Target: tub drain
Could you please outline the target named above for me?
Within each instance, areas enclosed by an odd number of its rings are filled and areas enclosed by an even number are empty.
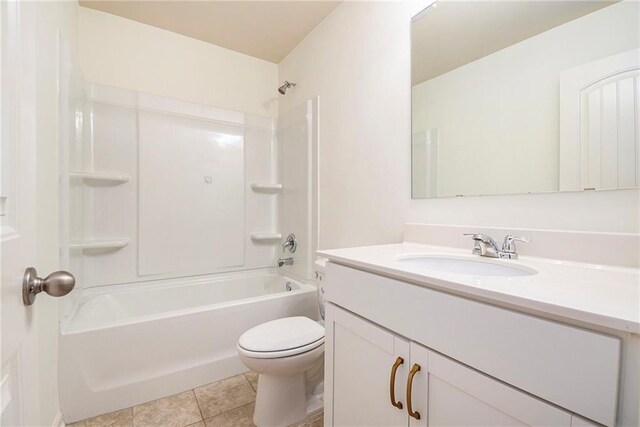
[[[286,291],[291,291],[292,289],[292,287],[291,282],[286,282]]]

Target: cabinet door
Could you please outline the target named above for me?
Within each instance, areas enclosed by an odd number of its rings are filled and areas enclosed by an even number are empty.
[[[413,410],[419,412],[421,418],[410,417],[411,426],[526,426],[571,426],[571,414],[463,365],[414,343],[411,343],[411,366],[419,365],[421,369],[417,372],[411,385]]]
[[[326,368],[325,425],[342,426],[408,426],[408,418],[405,409],[405,394],[409,360],[409,343],[386,330],[333,305],[328,304],[326,313],[327,323]],[[392,405],[391,393],[394,387],[396,404],[401,408]],[[392,372],[395,366],[395,381],[391,382]]]

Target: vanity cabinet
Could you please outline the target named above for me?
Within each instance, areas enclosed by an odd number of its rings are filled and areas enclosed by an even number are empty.
[[[333,380],[331,392],[332,398],[332,420],[327,419],[328,425],[341,426],[524,426],[530,425],[571,426],[571,414],[489,377],[415,343],[407,340],[338,307],[328,306],[329,325],[332,329],[331,345],[334,354],[332,362]]]
[[[572,417],[569,413],[476,371],[417,344],[411,342],[411,365],[421,367],[414,377],[411,385],[412,393],[412,409],[419,413],[419,419],[410,416],[410,426],[570,426]]]
[[[325,426],[396,426],[545,425],[562,426],[615,425],[621,341],[617,338],[554,322],[336,264],[329,263],[323,284],[328,303],[326,309],[325,373]]]
[[[333,360],[333,417],[335,425],[350,426],[398,426],[407,424],[407,416],[403,408],[404,396],[410,356],[410,345],[408,341],[342,310],[331,311],[333,332],[332,344],[335,350]],[[390,402],[390,391],[395,393],[394,400],[395,406]],[[392,374],[395,382],[389,382]]]

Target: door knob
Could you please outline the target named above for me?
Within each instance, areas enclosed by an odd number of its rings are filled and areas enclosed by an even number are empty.
[[[75,277],[70,273],[66,271],[57,271],[49,275],[43,279],[38,276],[35,268],[30,267],[26,269],[23,280],[22,296],[24,304],[28,306],[33,304],[37,294],[43,291],[49,295],[54,297],[58,297],[66,295],[75,287]]]

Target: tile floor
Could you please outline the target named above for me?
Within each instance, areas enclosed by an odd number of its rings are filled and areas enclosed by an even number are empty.
[[[256,373],[250,372],[213,383],[191,390],[125,409],[105,414],[69,425],[68,427],[236,427],[255,426],[252,422],[258,377]],[[299,423],[295,427],[323,427],[323,414],[320,412]]]

